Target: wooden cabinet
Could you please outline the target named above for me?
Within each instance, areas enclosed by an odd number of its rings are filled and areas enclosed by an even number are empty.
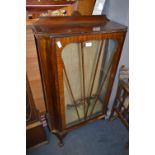
[[[35,37],[41,73],[43,87],[48,114],[49,117],[48,122],[51,132],[56,134],[62,145],[62,138],[68,131],[92,121],[106,117],[107,107],[114,79],[121,53],[127,29],[127,27],[114,22],[107,19],[106,16],[79,16],[73,17],[69,17],[43,17],[33,25],[33,29]]]

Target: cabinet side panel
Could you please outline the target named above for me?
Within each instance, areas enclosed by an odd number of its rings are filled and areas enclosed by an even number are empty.
[[[53,63],[54,58],[53,52],[53,48],[51,48],[51,41],[49,37],[39,36],[35,36],[36,43],[38,56],[40,69],[41,71],[41,76],[43,87],[44,95],[45,99],[46,107],[48,114],[48,124],[51,130],[59,130],[60,128],[60,121],[57,108],[57,93],[56,88],[55,69],[53,65],[50,63]],[[49,60],[53,59],[52,60],[52,61]]]
[[[111,70],[110,78],[109,82],[110,80],[109,84],[106,94],[105,100],[104,101],[103,112],[105,115],[107,111],[107,107],[111,93],[114,80],[114,77],[115,79],[117,69],[121,55],[124,42],[126,34],[126,32],[122,32],[122,34],[121,32],[119,36],[118,34],[117,41],[118,41],[118,45],[115,56],[113,62]]]

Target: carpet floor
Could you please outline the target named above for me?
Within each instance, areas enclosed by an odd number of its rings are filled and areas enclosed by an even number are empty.
[[[128,136],[128,132],[127,130],[122,124],[119,119],[117,119],[111,122],[107,120],[99,120],[93,123],[88,124],[72,131],[68,133],[64,139],[64,145],[63,147],[59,147],[57,143],[57,140],[55,136],[47,131],[47,136],[49,143],[41,146],[37,148],[32,149],[28,151],[27,150],[27,155],[127,155],[129,154],[129,150],[127,146],[128,140],[129,140]]]

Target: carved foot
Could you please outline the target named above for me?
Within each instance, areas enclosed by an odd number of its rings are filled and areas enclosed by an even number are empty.
[[[55,134],[58,140],[58,144],[60,147],[64,146],[63,138],[68,134],[66,132],[52,131],[53,134]]]
[[[64,145],[63,141],[58,140],[60,141],[58,143],[59,147],[63,147]]]

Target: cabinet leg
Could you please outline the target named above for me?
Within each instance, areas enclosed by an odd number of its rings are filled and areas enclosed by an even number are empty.
[[[52,133],[56,136],[58,140],[58,144],[60,147],[64,146],[63,138],[68,134],[66,132],[52,131]]]

